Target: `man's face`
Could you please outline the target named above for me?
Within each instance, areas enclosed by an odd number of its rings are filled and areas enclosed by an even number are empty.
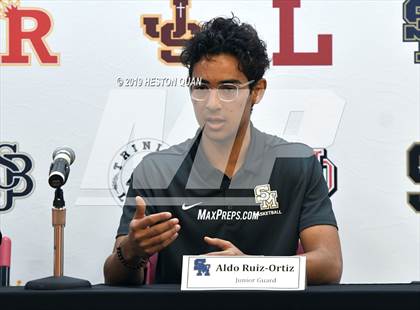
[[[205,127],[203,133],[209,139],[219,143],[223,143],[233,141],[237,133],[239,127],[246,128],[249,124],[251,104],[249,86],[244,86],[239,88],[236,97],[236,90],[231,84],[239,85],[249,82],[245,75],[238,69],[238,61],[235,57],[228,54],[221,54],[212,56],[208,60],[204,57],[198,62],[194,66],[192,74],[194,78],[202,78],[202,84],[210,87],[210,90],[205,99],[200,101],[192,99],[196,118],[201,128]],[[223,101],[227,98],[234,98],[233,100],[227,101]]]

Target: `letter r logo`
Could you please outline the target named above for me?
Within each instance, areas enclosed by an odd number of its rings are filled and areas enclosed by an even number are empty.
[[[0,54],[0,63],[3,65],[30,64],[31,60],[30,55],[24,53],[23,49],[24,41],[29,42],[40,64],[47,65],[55,65],[59,64],[59,54],[55,54],[51,52],[45,40],[52,28],[52,19],[46,11],[38,8],[19,8],[14,6],[10,6],[5,9],[4,16],[7,26],[6,28],[7,38],[6,42],[7,50],[6,54]],[[24,29],[24,20],[30,20],[34,21],[35,27],[32,29]]]

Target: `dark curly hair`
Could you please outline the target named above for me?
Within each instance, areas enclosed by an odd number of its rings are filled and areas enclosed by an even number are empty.
[[[239,63],[239,70],[245,74],[249,81],[254,80],[250,87],[263,77],[264,73],[269,67],[270,62],[267,55],[266,47],[266,43],[259,38],[255,29],[250,25],[246,23],[241,23],[239,19],[232,14],[232,18],[217,17],[201,25],[200,30],[191,39],[187,41],[180,56],[182,64],[189,69],[189,76],[192,77],[194,65],[204,57],[208,58],[215,55],[226,53],[236,57]]]

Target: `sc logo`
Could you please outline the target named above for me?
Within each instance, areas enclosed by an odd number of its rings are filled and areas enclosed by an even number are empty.
[[[34,188],[34,182],[32,178],[29,174],[33,167],[33,161],[29,155],[18,151],[18,143],[0,143],[0,213],[10,211],[13,207],[16,198],[22,198],[31,194]]]

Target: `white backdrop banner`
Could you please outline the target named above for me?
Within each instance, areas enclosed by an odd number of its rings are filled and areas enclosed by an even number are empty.
[[[251,118],[256,128],[290,141],[303,142],[316,149],[326,177],[339,227],[344,259],[343,283],[392,282],[408,282],[420,279],[420,220],[418,192],[420,193],[419,148],[410,146],[420,141],[420,69],[418,16],[413,1],[387,0],[370,1],[334,0],[232,0],[46,1],[10,1],[0,0],[0,228],[13,242],[11,284],[15,285],[52,274],[53,248],[51,217],[53,190],[48,186],[47,179],[52,152],[57,146],[68,145],[76,151],[76,157],[68,183],[64,187],[67,210],[67,225],[65,231],[65,274],[99,283],[103,282],[102,268],[106,257],[111,253],[130,174],[146,154],[169,147],[194,135],[198,126],[188,94],[188,71],[180,65],[178,56],[184,40],[189,38],[199,22],[218,16],[230,16],[232,11],[242,21],[253,25],[267,45],[271,65],[266,75],[268,86],[264,99],[255,107]]]

